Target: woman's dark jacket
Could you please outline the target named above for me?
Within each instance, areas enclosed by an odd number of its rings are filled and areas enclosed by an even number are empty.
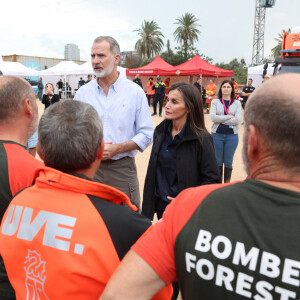
[[[50,97],[48,95],[44,94],[42,99],[42,103],[45,105],[45,109],[51,105],[52,104],[53,104],[57,102],[59,102],[60,98],[59,100],[59,95],[55,94],[54,93],[52,99],[50,99]]]
[[[214,148],[213,140],[211,136],[208,132],[202,132],[203,142],[202,141],[203,146],[201,148],[197,135],[190,129],[188,122],[186,124],[184,139],[177,145],[175,152],[177,174],[179,190],[181,191],[187,188],[192,187],[209,184],[220,183],[220,179]],[[152,220],[155,212],[156,203],[154,202],[156,197],[154,196],[156,179],[157,160],[160,147],[163,141],[171,120],[165,120],[157,126],[154,132],[152,149],[146,176],[143,194],[142,214]]]

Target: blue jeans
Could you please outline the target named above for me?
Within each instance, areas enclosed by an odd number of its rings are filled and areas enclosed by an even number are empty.
[[[226,168],[232,168],[232,164],[235,151],[238,145],[238,134],[226,134],[212,133],[213,138],[214,142],[215,152],[218,166],[223,166],[223,162]]]

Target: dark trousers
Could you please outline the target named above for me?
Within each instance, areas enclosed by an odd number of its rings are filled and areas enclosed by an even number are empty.
[[[157,104],[159,101],[159,114],[163,113],[162,112],[162,109],[163,105],[164,95],[162,94],[155,94],[154,97],[153,105],[153,109],[155,114],[157,113]]]
[[[139,184],[137,176],[137,171],[134,157],[124,157],[118,160],[112,160],[110,159],[101,161],[101,164],[97,171],[95,175],[95,181],[108,185],[120,190],[126,194],[130,198],[131,202],[137,206],[140,211],[140,199]]]
[[[148,93],[147,97],[148,101],[148,105],[150,106],[150,100],[152,96],[152,98],[154,103],[154,94],[150,95]]]

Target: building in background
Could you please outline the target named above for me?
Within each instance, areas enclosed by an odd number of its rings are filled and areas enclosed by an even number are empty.
[[[18,62],[22,64],[27,67],[32,68],[39,71],[47,69],[52,67],[63,61],[67,60],[65,59],[54,58],[42,57],[29,56],[19,55],[14,54],[12,55],[2,55],[3,61],[14,62]],[[85,63],[85,61],[76,60],[72,60],[79,65]],[[29,76],[28,79],[37,79],[38,77]]]
[[[80,60],[80,51],[77,45],[75,44],[67,44],[66,46],[65,44],[64,58],[68,60]]]
[[[120,61],[119,65],[122,66],[124,66],[126,63],[126,59],[129,58],[137,59],[139,58],[139,54],[135,51],[123,51],[121,52],[120,53]]]

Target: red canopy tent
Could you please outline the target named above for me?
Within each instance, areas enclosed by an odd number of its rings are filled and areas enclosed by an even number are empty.
[[[173,66],[164,61],[160,56],[157,56],[154,60],[147,65],[144,66],[139,68],[133,69],[127,69],[126,71],[126,75],[129,76],[133,76],[137,74],[144,75],[152,75],[154,76],[159,75],[163,76],[164,75],[176,75],[176,71]],[[169,70],[170,72],[167,71]]]
[[[177,75],[183,76],[186,75],[198,75],[213,77],[232,77],[233,75],[233,71],[231,70],[225,70],[216,66],[212,65],[201,58],[197,55],[191,59],[184,63],[180,65],[173,67],[173,69],[168,71],[169,70],[165,70],[169,73],[164,75],[173,75],[174,69],[176,74]]]

